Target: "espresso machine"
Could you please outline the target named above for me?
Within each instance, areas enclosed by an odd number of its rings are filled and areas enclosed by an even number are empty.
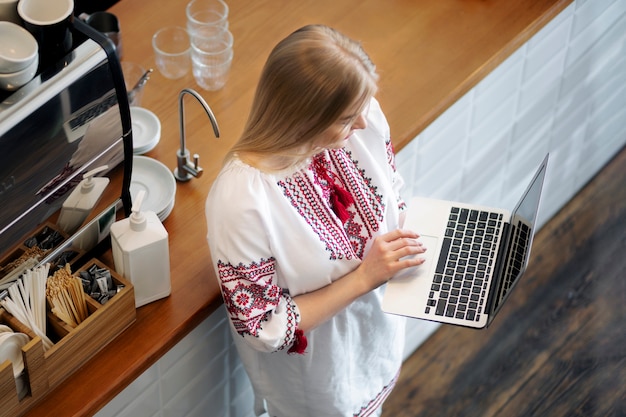
[[[73,19],[71,26],[72,46],[69,52],[41,68],[31,81],[14,92],[0,90],[0,292],[20,269],[43,263],[62,264],[90,254],[98,245],[106,244],[111,224],[119,217],[130,215],[130,183],[133,151],[132,128],[128,98],[121,68],[113,43],[106,37],[78,19]],[[90,201],[91,206],[80,207],[78,216],[69,200],[82,199],[85,191],[98,193],[80,201]],[[96,190],[91,189],[89,179],[106,178]],[[29,257],[28,253],[34,244],[40,248],[38,255]]]

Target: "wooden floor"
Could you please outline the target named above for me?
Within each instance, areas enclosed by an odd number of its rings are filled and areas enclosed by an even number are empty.
[[[557,417],[626,416],[626,149],[624,149],[570,202],[536,236],[529,270],[491,326],[485,330],[473,330],[447,325],[441,326],[406,362],[397,385],[384,407],[383,417],[455,416],[506,417],[524,416]]]

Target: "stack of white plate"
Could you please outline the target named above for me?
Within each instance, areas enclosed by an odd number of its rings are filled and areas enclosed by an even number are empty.
[[[25,334],[21,333],[16,333],[9,327],[4,325],[0,325],[0,364],[4,363],[4,361],[9,360],[12,364],[13,372],[16,382],[16,387],[18,395],[18,398],[22,399],[28,391],[28,387],[23,373],[24,367],[23,357],[21,349],[30,341],[29,337]]]
[[[161,126],[160,121],[156,115],[149,110],[139,107],[130,107],[132,125],[133,145],[133,154],[140,155],[149,152],[159,143],[161,134]]]
[[[149,157],[137,155],[133,157],[133,165],[131,178],[130,191],[133,201],[141,190],[145,190],[145,195],[142,204],[141,211],[154,211],[162,222],[168,217],[172,210],[175,202],[176,184],[172,171],[161,162]]]
[[[36,74],[39,62],[38,45],[34,37],[25,29],[17,24],[7,21],[0,21],[0,66],[0,88],[9,91],[14,91],[29,82]]]

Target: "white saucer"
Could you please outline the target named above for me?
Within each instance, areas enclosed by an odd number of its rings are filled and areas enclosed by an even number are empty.
[[[20,333],[15,333],[3,332],[0,336],[0,363],[3,363],[6,359],[12,362],[14,377],[18,377],[22,372],[24,368],[23,358],[21,348],[29,342],[29,338],[26,334]]]
[[[162,222],[170,214],[174,204],[176,189],[176,182],[172,173],[164,164],[157,160],[149,157],[137,155],[133,157],[133,164],[130,188],[131,196],[134,200],[141,189],[144,190],[145,194],[141,209],[141,211],[154,211]]]
[[[139,107],[130,107],[132,124],[133,148],[134,154],[141,154],[151,151],[159,143],[161,134],[161,125],[157,116],[149,110]]]
[[[159,213],[157,213],[158,218],[162,221],[164,221],[171,213],[174,207],[174,200],[172,200],[169,206]]]

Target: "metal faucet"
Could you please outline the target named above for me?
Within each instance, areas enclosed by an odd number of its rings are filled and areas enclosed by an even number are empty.
[[[190,94],[198,100],[206,112],[211,122],[216,138],[219,138],[220,134],[217,122],[210,108],[206,102],[195,90],[184,88],[179,95],[179,111],[180,133],[180,148],[177,152],[177,167],[174,171],[174,175],[177,180],[183,182],[189,181],[192,177],[201,177],[203,170],[199,166],[199,154],[193,154],[193,164],[189,161],[190,154],[185,145],[186,140],[185,135],[184,108],[184,98],[185,94]]]

